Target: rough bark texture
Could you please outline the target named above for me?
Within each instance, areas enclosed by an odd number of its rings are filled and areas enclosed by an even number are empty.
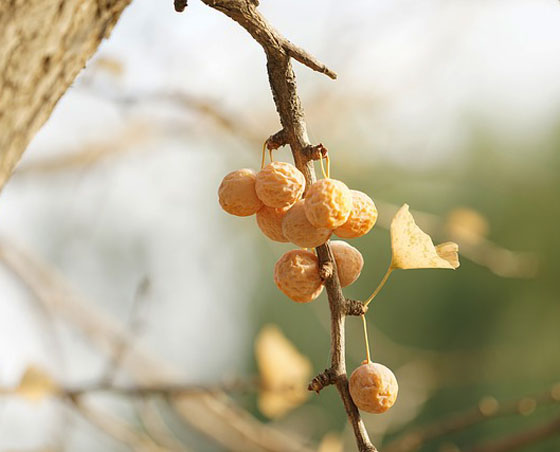
[[[308,138],[303,110],[297,91],[295,76],[291,63],[292,58],[314,70],[325,74],[332,78],[336,78],[336,74],[303,50],[292,44],[271,27],[256,8],[258,1],[252,0],[202,0],[208,5],[222,12],[240,24],[264,49],[267,59],[268,76],[274,100],[280,119],[283,131],[275,134],[268,141],[277,145],[280,137],[284,144],[290,144],[295,164],[305,176],[307,188],[317,179],[313,168],[314,148]],[[327,293],[331,315],[331,367],[318,378],[327,384],[335,384],[343,403],[349,420],[352,425],[358,448],[361,452],[373,452],[377,450],[370,440],[358,410],[350,397],[345,364],[345,317],[349,310],[348,303],[342,292],[336,269],[336,264],[330,247],[328,243],[316,249],[318,256]],[[309,390],[319,390],[311,384]]]
[[[4,0],[0,9],[0,191],[5,184],[30,141],[50,115],[57,101],[68,88],[102,41],[110,32],[130,0]]]

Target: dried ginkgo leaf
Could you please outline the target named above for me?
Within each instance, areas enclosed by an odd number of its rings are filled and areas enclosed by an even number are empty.
[[[459,266],[458,253],[458,246],[451,241],[435,247],[429,235],[423,232],[416,224],[413,217],[409,211],[409,206],[405,203],[397,212],[392,221],[390,231],[391,235],[392,259],[391,268],[406,269],[435,268],[455,269]]]
[[[15,391],[16,394],[33,402],[37,402],[48,396],[58,392],[58,386],[50,376],[43,370],[38,367],[31,365],[25,371]]]
[[[280,417],[305,401],[308,395],[307,384],[310,378],[312,369],[310,361],[300,353],[275,325],[268,324],[260,331],[255,342],[255,354],[261,380],[261,389],[259,396],[258,404],[260,411],[268,417],[273,418]]]
[[[453,242],[446,242],[435,246],[436,250],[439,257],[449,262],[454,269],[458,268],[460,265],[458,254],[458,245]]]

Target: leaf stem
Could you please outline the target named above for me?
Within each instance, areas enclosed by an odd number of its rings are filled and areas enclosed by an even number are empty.
[[[394,269],[391,265],[390,265],[381,281],[370,297],[369,297],[363,305],[367,307],[369,304],[377,295],[383,287]]]

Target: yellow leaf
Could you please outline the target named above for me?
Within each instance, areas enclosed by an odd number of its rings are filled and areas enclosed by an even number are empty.
[[[308,395],[307,386],[311,375],[312,367],[310,361],[297,350],[275,325],[265,325],[258,335],[255,344],[255,352],[261,380],[261,389],[258,402],[259,408],[263,414],[271,418],[280,417],[305,401]]]
[[[48,396],[56,393],[59,389],[57,385],[47,373],[38,367],[32,365],[27,368],[22,377],[17,388],[16,388],[15,393],[33,402],[37,402]]]
[[[390,230],[392,251],[393,255],[392,260],[391,267],[397,269],[441,268],[454,269],[459,266],[458,253],[458,246],[451,241],[435,247],[429,235],[425,233],[418,227],[409,211],[409,206],[405,203],[397,212],[392,221]]]
[[[439,257],[447,261],[454,269],[459,268],[460,264],[458,256],[458,245],[453,242],[446,242],[435,246],[436,252]]]

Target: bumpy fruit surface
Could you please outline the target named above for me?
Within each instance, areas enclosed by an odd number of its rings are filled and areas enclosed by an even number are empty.
[[[319,296],[323,288],[323,284],[319,275],[318,258],[311,252],[303,250],[293,250],[284,254],[276,263],[274,269],[274,280],[278,288],[286,295],[294,301],[302,303],[310,302]]]
[[[332,233],[331,229],[321,228],[317,228],[310,223],[305,213],[304,200],[299,200],[288,211],[283,219],[282,228],[283,234],[287,240],[303,248],[313,248],[322,245],[328,240]]]
[[[340,283],[342,287],[348,286],[357,280],[362,270],[364,263],[361,253],[354,247],[343,241],[331,241],[331,247],[336,262]]]
[[[262,201],[258,198],[255,190],[256,174],[252,169],[240,169],[230,173],[223,178],[218,191],[220,206],[227,212],[233,215],[240,216],[249,216],[255,214],[263,205]]]
[[[349,217],[352,206],[352,194],[346,185],[340,181],[326,178],[315,182],[309,189],[305,198],[305,206],[307,218],[315,227],[335,229],[344,224]]]
[[[289,208],[275,208],[264,206],[256,213],[256,220],[259,227],[266,236],[272,240],[279,242],[287,242],[289,241],[282,232],[282,223],[288,209]]]
[[[352,208],[349,216],[346,222],[335,230],[334,233],[341,238],[355,238],[360,237],[368,233],[376,223],[378,215],[377,209],[372,199],[364,193],[356,190],[350,190],[352,195]]]
[[[398,390],[398,383],[392,371],[382,364],[370,362],[363,364],[354,370],[349,380],[349,388],[352,399],[359,409],[370,413],[374,413],[378,414],[383,413],[393,406],[397,398]]]
[[[256,183],[256,189],[257,195],[266,206],[278,208],[282,208],[290,206],[302,197],[305,186],[305,180],[304,176],[294,165],[283,162],[273,162],[266,166],[257,174]]]

